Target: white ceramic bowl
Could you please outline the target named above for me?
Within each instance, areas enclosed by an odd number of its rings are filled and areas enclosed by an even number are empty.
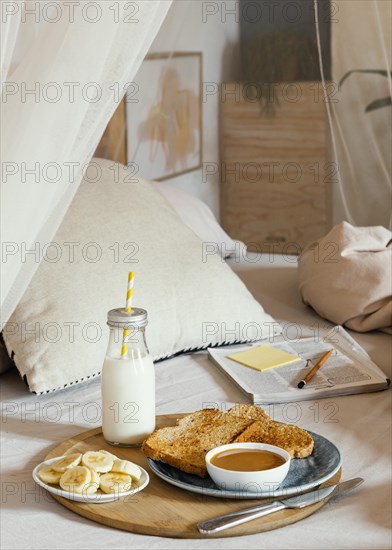
[[[277,446],[260,443],[233,443],[217,447],[208,452],[206,456],[206,465],[208,473],[215,483],[220,489],[234,491],[242,491],[258,493],[276,490],[286,477],[290,467],[291,458],[288,452]],[[213,456],[219,453],[231,449],[247,449],[268,451],[276,454],[280,456],[285,460],[284,464],[277,467],[266,470],[256,471],[237,471],[224,469],[212,464],[211,460]]]

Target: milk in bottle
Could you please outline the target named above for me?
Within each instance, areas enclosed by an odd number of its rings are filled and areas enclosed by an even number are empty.
[[[105,440],[112,445],[125,446],[139,446],[143,441],[155,428],[155,375],[154,366],[147,347],[145,337],[145,328],[147,324],[147,311],[140,308],[133,308],[129,314],[123,309],[115,309],[108,312],[108,324],[110,328],[109,343],[102,371],[102,427]],[[126,354],[121,355],[124,339],[124,328],[128,331],[126,338]]]

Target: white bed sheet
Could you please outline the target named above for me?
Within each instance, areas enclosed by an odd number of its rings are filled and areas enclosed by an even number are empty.
[[[57,443],[82,431],[99,425],[98,405],[100,401],[99,379],[64,391],[39,397],[30,395],[13,369],[1,377],[1,397],[3,418],[1,444],[2,491],[0,548],[8,549],[138,548],[142,549],[251,548],[384,549],[391,547],[391,391],[306,402],[297,405],[277,405],[272,409],[275,420],[293,421],[332,440],[340,449],[343,459],[343,478],[361,476],[365,478],[364,486],[352,494],[329,503],[314,515],[298,523],[278,530],[251,536],[209,540],[183,540],[135,535],[96,524],[67,510],[36,486],[31,478],[31,471]],[[208,360],[204,351],[190,356],[179,357],[157,364],[157,414],[187,412],[202,408],[205,403],[214,403],[223,408],[244,400],[243,396]],[[282,322],[287,335],[292,338],[297,324],[303,336],[313,334],[317,325],[324,334],[330,325],[301,303],[297,291],[295,258],[265,255],[257,258],[252,256],[232,266],[268,312]],[[391,377],[391,338],[381,333],[361,335],[351,332],[387,375]]]

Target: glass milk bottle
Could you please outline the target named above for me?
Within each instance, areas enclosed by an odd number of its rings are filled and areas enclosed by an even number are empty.
[[[114,309],[108,312],[108,324],[110,328],[109,342],[102,370],[101,386],[102,396],[102,425],[104,440],[113,445],[135,447],[140,445],[143,441],[155,428],[155,372],[153,363],[148,350],[145,338],[145,328],[147,324],[147,311],[143,309],[134,307],[128,314],[124,309]],[[123,347],[124,329],[129,330],[126,339],[126,352]]]

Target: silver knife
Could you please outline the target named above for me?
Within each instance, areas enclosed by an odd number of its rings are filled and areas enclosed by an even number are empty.
[[[288,508],[303,508],[321,501],[322,500],[338,496],[351,490],[358,486],[364,482],[364,478],[355,478],[350,480],[302,494],[286,499],[279,500],[268,504],[260,505],[245,509],[212,519],[199,522],[197,526],[200,533],[209,535],[241,524],[266,515]]]

